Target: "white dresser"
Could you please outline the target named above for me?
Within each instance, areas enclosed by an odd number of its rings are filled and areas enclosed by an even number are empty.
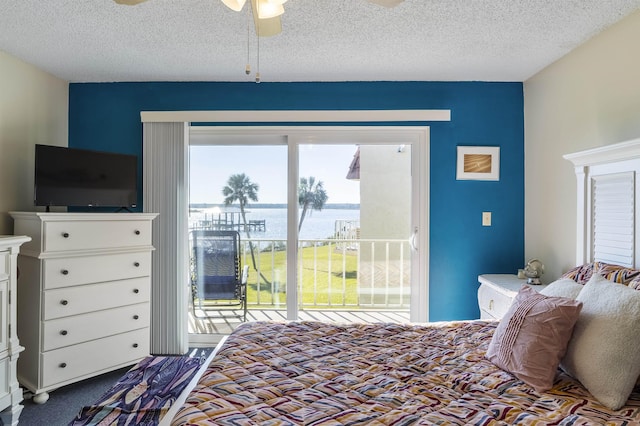
[[[480,310],[480,319],[501,319],[507,312],[513,300],[522,286],[526,285],[527,279],[519,279],[515,274],[486,274],[478,276],[480,286],[478,290],[478,302]],[[531,287],[539,291],[547,285],[531,285]]]
[[[150,296],[150,281],[152,242],[151,223],[156,214],[132,213],[53,213],[11,212],[14,222],[14,233],[29,235],[33,241],[25,244],[18,258],[20,273],[18,285],[18,334],[25,349],[18,362],[18,380],[25,387],[34,393],[34,403],[44,403],[49,398],[48,391],[87,378],[132,364],[149,354]]]
[[[16,277],[17,273],[16,266],[20,246],[29,241],[30,237],[20,236],[0,236],[0,419],[4,425],[17,425],[19,416],[23,408],[21,404],[23,399],[22,392],[17,380],[16,366],[19,355],[24,349],[20,344],[16,330]]]

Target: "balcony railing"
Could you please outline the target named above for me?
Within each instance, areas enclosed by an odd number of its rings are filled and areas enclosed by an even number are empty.
[[[410,252],[408,240],[399,239],[314,239],[299,241],[298,256],[298,305],[300,309],[382,309],[405,310],[409,309],[410,285]],[[286,306],[286,239],[257,239],[242,240],[241,258],[244,265],[249,265],[248,290],[247,296],[249,309],[280,308]]]

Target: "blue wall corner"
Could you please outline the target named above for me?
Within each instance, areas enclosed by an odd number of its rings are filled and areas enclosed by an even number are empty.
[[[362,82],[300,83],[146,82],[142,83],[71,83],[69,90],[69,147],[137,154],[141,171],[142,137],[141,111],[208,110],[315,110],[451,109],[451,122],[427,123],[431,126],[430,179],[430,321],[474,319],[479,317],[476,294],[478,286],[477,275],[484,273],[514,273],[524,262],[524,124],[522,83],[458,82]],[[500,181],[456,181],[456,158],[458,145],[500,146]],[[493,216],[492,227],[481,226],[482,211],[491,211]]]

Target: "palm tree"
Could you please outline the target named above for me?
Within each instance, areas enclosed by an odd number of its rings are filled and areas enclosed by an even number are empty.
[[[243,173],[231,175],[228,179],[227,184],[222,190],[224,197],[224,203],[226,207],[238,201],[246,235],[249,243],[254,270],[257,270],[253,246],[249,232],[249,228],[247,224],[245,208],[249,201],[258,202],[258,197],[257,193],[259,189],[259,185],[251,181],[250,178]]]
[[[328,196],[323,186],[323,181],[316,181],[315,177],[312,176],[308,178],[301,177],[298,189],[298,200],[299,204],[302,209],[298,227],[298,231],[300,231],[304,220],[309,209],[319,211],[321,211],[328,199]]]

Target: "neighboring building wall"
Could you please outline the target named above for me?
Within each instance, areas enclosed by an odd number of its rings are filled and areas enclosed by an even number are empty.
[[[636,12],[592,39],[574,51],[527,80],[524,85],[525,97],[525,242],[526,258],[540,258],[547,268],[542,281],[551,281],[576,264],[576,177],[571,163],[561,157],[565,154],[633,139],[640,137],[640,79],[638,75],[640,60],[638,45],[640,38],[640,12]]]
[[[390,145],[380,146],[366,145],[360,147],[360,239],[390,240],[408,239],[411,234],[411,146]],[[410,291],[410,251],[407,243],[390,242],[388,249],[382,244],[376,243],[372,254],[371,243],[361,243],[359,274],[361,306],[365,306],[371,303],[378,304],[403,304],[408,308],[408,295]]]
[[[68,140],[68,83],[42,71],[35,67],[19,60],[10,55],[0,51],[0,234],[13,234],[13,223],[7,212],[14,210],[32,211],[36,209],[33,204],[34,144],[43,144],[67,146]]]
[[[409,145],[399,152],[399,145],[390,145],[380,146],[360,146],[360,158],[361,238],[393,239],[406,238],[410,237],[411,193],[411,151]]]

